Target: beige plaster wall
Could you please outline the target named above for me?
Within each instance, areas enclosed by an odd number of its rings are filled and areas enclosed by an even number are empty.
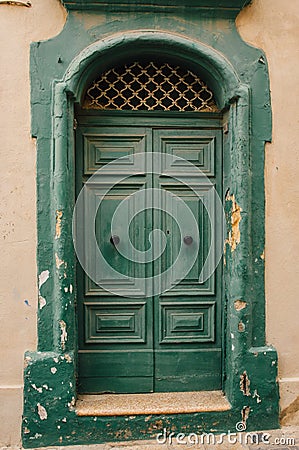
[[[0,196],[1,200],[0,219],[1,260],[0,265],[0,325],[1,342],[0,349],[0,445],[17,444],[20,440],[20,432],[22,408],[22,379],[24,350],[36,348],[36,307],[37,301],[36,278],[36,194],[35,181],[36,161],[35,146],[30,134],[30,116],[29,50],[30,42],[46,39],[57,34],[63,27],[65,20],[65,12],[58,0],[31,0],[32,8],[17,6],[0,5],[0,162]]]
[[[0,114],[0,175],[1,185],[0,234],[2,254],[0,265],[0,328],[1,332],[0,363],[0,445],[17,445],[20,441],[20,432],[22,405],[22,384],[23,356],[25,349],[36,349],[36,238],[35,145],[30,136],[29,42],[50,38],[60,32],[65,20],[65,13],[58,0],[32,0],[32,8],[0,5],[0,53],[1,57],[0,86],[1,109]],[[299,275],[299,213],[299,155],[298,144],[299,132],[297,106],[299,95],[299,60],[298,56],[299,40],[299,0],[254,0],[253,5],[245,9],[239,16],[237,22],[240,33],[245,40],[265,50],[269,60],[274,118],[273,143],[268,145],[266,151],[266,195],[267,199],[266,248],[267,340],[279,350],[279,374],[281,382],[281,404],[283,408],[296,398],[299,388],[299,361],[297,296]]]
[[[279,357],[279,371],[281,402],[282,410],[299,396],[299,304],[298,300],[299,284],[299,145],[299,114],[298,110],[299,88],[299,0],[255,0],[252,4],[244,9],[237,18],[237,26],[243,39],[266,52],[269,65],[273,114],[273,140],[266,148],[266,166],[265,170],[266,196],[266,247],[265,251],[266,273],[267,341],[276,347]]]

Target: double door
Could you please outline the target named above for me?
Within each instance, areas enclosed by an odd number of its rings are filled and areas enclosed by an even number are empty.
[[[76,132],[76,161],[77,195],[83,187],[88,191],[84,207],[85,250],[87,254],[87,270],[78,263],[77,280],[77,303],[79,334],[79,391],[86,393],[127,393],[212,390],[221,388],[222,345],[221,276],[221,264],[214,270],[213,266],[206,280],[198,280],[208,257],[215,264],[210,250],[212,236],[217,239],[214,228],[217,220],[214,204],[216,190],[221,197],[222,173],[222,134],[219,118],[189,120],[177,118],[170,120],[146,118],[139,124],[128,119],[123,123],[109,116],[107,120],[84,116],[78,118],[79,123]],[[94,232],[97,250],[91,243],[90,236]]]

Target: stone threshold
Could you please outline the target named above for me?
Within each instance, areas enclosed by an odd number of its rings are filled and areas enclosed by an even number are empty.
[[[200,391],[198,392],[181,392],[134,394],[112,394],[80,395],[77,400],[75,407],[76,414],[79,416],[109,416],[140,415],[163,414],[178,414],[202,412],[226,411],[232,408],[222,391]]]

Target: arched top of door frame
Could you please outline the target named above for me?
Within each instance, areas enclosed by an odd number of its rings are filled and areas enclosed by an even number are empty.
[[[121,56],[122,59],[136,57],[140,54],[149,53],[160,57],[164,55],[185,63],[189,67],[193,67],[197,69],[213,91],[219,108],[223,109],[233,100],[244,95],[248,89],[242,85],[238,76],[230,62],[220,53],[214,49],[198,41],[192,40],[173,33],[144,30],[112,35],[92,44],[79,53],[73,60],[69,66],[62,82],[66,90],[74,96],[76,101],[80,102],[86,86],[98,72],[104,70]]]

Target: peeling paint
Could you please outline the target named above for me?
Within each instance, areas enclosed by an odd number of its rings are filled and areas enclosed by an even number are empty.
[[[41,311],[46,305],[46,299],[40,295],[39,296],[39,307]]]
[[[42,286],[49,278],[50,273],[49,270],[45,270],[41,272],[39,276],[39,290]]]
[[[55,235],[55,239],[59,239],[61,235],[61,225],[63,212],[58,210],[56,212],[56,218]]]
[[[265,249],[260,256],[260,257],[263,261],[265,258]]]
[[[49,278],[50,274],[49,270],[45,270],[41,272],[38,278],[39,278],[38,289],[39,287],[39,307],[41,311],[46,305],[46,299],[41,295],[40,290],[41,288]]]
[[[40,393],[42,393],[42,388],[40,387],[39,389],[35,384],[31,384],[31,385],[33,388],[34,389]]]
[[[234,303],[235,310],[238,311],[242,310],[243,309],[247,306],[247,303],[244,301],[240,300],[236,300]]]
[[[238,327],[238,331],[240,332],[244,332],[245,330],[245,324],[243,322],[239,322]]]
[[[48,416],[47,413],[46,409],[39,403],[37,403],[38,414],[41,420],[46,420]]]
[[[50,370],[52,374],[55,374],[57,372],[57,368],[56,367],[52,367]]]
[[[24,368],[25,370],[28,366],[31,360],[32,359],[28,356],[27,355],[24,359]]]
[[[246,423],[249,416],[249,415],[251,408],[248,406],[244,406],[242,409],[241,413],[242,419],[242,421],[245,425],[245,430],[246,428]]]
[[[70,401],[68,404],[69,409],[70,407],[74,407],[76,402],[75,397],[72,397],[71,403]]]
[[[58,255],[56,254],[58,253],[55,253],[56,267],[58,270],[64,263],[64,261],[60,259]]]
[[[262,402],[261,398],[256,389],[255,389],[253,394],[252,397],[252,398],[256,398],[257,403],[261,403]]]
[[[65,354],[64,357],[65,360],[69,363],[73,362],[72,361],[72,359],[70,355],[69,354]]]
[[[231,230],[229,230],[229,233],[228,238],[225,242],[230,246],[232,252],[236,250],[237,246],[240,242],[240,230],[239,226],[240,222],[242,219],[241,215],[242,209],[238,204],[235,199],[235,198],[234,194],[230,196],[229,190],[226,196],[226,201],[231,201],[232,203],[231,214]]]
[[[59,321],[61,332],[61,338],[60,336],[61,346],[64,351],[65,349],[65,344],[67,340],[67,338],[66,323],[62,320]]]
[[[42,436],[43,435],[39,433],[35,433],[34,436],[29,437],[30,440],[35,439],[41,438]]]
[[[241,374],[240,379],[240,389],[243,393],[244,396],[250,396],[250,381],[247,375],[247,372],[245,371]]]

